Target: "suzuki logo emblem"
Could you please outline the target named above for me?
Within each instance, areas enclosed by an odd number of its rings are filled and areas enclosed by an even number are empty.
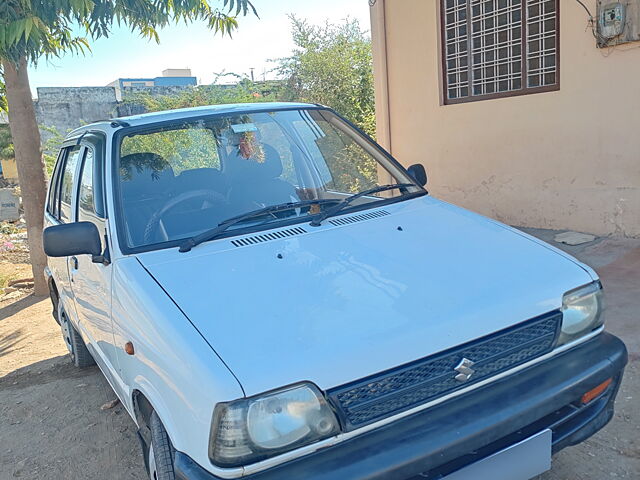
[[[471,367],[476,363],[466,358],[463,358],[454,370],[459,373],[455,377],[456,380],[460,382],[464,382],[468,381],[475,372]]]

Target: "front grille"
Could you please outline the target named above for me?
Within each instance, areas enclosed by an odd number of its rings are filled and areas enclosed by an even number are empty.
[[[329,397],[337,408],[345,428],[348,431],[412,408],[510,369],[551,351],[560,327],[562,318],[561,312],[555,311],[518,325],[429,357],[366,378],[328,391]],[[466,382],[456,381],[457,368],[463,358],[473,361],[473,373]]]

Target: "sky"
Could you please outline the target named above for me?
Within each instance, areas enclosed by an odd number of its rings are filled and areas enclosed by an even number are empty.
[[[115,28],[109,38],[91,42],[92,51],[83,56],[70,54],[49,60],[41,59],[37,66],[29,68],[30,82],[35,96],[37,87],[70,86],[104,86],[117,78],[156,77],[166,68],[190,68],[200,84],[209,84],[214,80],[215,74],[223,71],[249,75],[253,66],[256,80],[264,77],[274,79],[275,73],[267,73],[275,66],[268,60],[288,56],[294,46],[291,38],[288,14],[293,14],[312,23],[320,24],[326,21],[337,22],[348,17],[358,20],[363,30],[370,30],[368,0],[252,0],[260,17],[250,16],[239,18],[239,29],[233,34],[233,38],[216,36],[201,23],[175,25],[160,31],[160,44],[140,38],[139,34],[130,32],[127,28]]]

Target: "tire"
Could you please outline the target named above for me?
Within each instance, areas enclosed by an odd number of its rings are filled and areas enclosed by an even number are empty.
[[[153,480],[175,480],[174,460],[175,452],[167,433],[163,425],[155,411],[153,411],[150,418],[149,425],[151,435],[151,439],[148,452],[149,477]]]
[[[62,332],[62,335],[70,355],[73,364],[78,368],[85,368],[94,365],[95,361],[86,346],[80,335],[69,320],[61,305],[59,303],[58,311],[58,315]]]

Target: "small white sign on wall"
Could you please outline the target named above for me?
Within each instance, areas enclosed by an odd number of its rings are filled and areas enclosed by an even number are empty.
[[[0,221],[15,221],[19,219],[19,197],[14,192],[13,188],[0,189]]]

